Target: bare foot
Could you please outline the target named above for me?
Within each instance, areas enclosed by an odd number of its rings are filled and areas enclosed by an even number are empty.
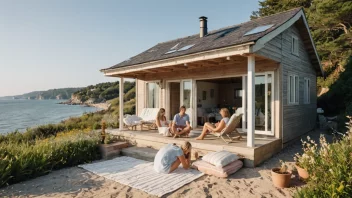
[[[174,134],[173,138],[177,138],[178,135],[176,134]]]
[[[198,138],[195,138],[195,140],[202,140],[204,139],[200,137],[196,137]]]

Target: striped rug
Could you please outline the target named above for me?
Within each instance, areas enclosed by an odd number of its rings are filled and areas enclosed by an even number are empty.
[[[160,197],[168,193],[172,192],[185,185],[204,175],[205,174],[193,169],[185,170],[181,167],[169,174],[156,173],[153,168],[153,163],[129,157],[122,156],[111,160],[89,164],[81,165],[79,167],[83,168],[93,173],[106,178],[120,183],[143,191],[149,193],[147,194],[155,195]]]

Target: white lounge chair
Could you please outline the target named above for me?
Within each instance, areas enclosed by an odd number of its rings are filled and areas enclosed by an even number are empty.
[[[138,124],[139,126],[142,119],[139,117],[135,115],[127,115],[123,120],[124,123],[127,128],[131,130],[136,130],[136,126],[137,128]]]
[[[244,113],[243,110],[243,109],[244,108],[240,107],[236,109],[235,114],[237,116]]]
[[[210,133],[213,134],[215,136],[220,138],[220,137],[227,143],[231,143],[229,142],[233,141],[233,137],[232,139],[230,135],[233,131],[234,132],[238,135],[239,135],[238,139],[239,141],[242,137],[240,133],[236,129],[241,120],[243,114],[238,114],[240,115],[233,114],[230,119],[227,125],[226,126],[220,133],[214,132]],[[225,136],[226,135],[230,140],[231,141],[226,141],[223,136]]]
[[[143,108],[142,111],[139,116],[141,118],[140,123],[142,131],[143,129],[143,125],[148,126],[148,129],[156,129],[156,120],[155,120],[157,116],[159,109],[160,108]]]

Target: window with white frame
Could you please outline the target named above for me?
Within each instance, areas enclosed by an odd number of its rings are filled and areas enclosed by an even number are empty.
[[[299,54],[299,48],[298,50],[299,46],[298,43],[298,38],[296,36],[292,36],[292,54],[296,55],[297,57]]]
[[[296,75],[292,74],[288,76],[288,103],[291,104],[299,104],[299,77]]]
[[[155,82],[147,82],[146,85],[146,108],[158,108],[159,106],[159,85]]]
[[[304,78],[304,103],[306,104],[310,104],[310,94],[311,96],[310,91],[310,79],[308,78]]]

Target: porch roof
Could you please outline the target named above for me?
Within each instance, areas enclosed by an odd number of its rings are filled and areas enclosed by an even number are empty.
[[[300,19],[301,23],[300,27],[307,30],[303,32],[306,37],[305,40],[308,50],[311,55],[312,62],[322,75],[322,71],[319,59],[307,25],[303,11],[301,8],[296,8],[291,10],[265,17],[260,18],[236,25],[227,27],[209,32],[206,36],[200,38],[198,34],[161,43],[139,54],[113,66],[102,70],[107,76],[123,76],[124,70],[127,69],[131,71],[135,71],[153,68],[145,66],[157,65],[157,67],[161,67],[187,63],[187,61],[182,62],[178,58],[190,57],[190,62],[216,58],[223,56],[231,56],[240,54],[253,53],[263,47],[265,42],[269,39],[287,29],[287,22],[291,21],[291,25]],[[246,35],[247,33],[255,28],[261,26],[267,26],[271,27],[264,31],[252,34]],[[217,52],[225,50],[230,51],[232,48],[232,52],[237,51],[236,53],[215,54],[213,52]],[[185,47],[191,47],[185,50],[179,50]],[[203,58],[209,54],[215,55]],[[201,59],[195,59],[200,56],[204,57]],[[173,48],[176,51],[169,53]],[[166,62],[171,64],[164,64]],[[255,46],[256,43],[260,44]],[[163,64],[159,64],[161,61]]]

